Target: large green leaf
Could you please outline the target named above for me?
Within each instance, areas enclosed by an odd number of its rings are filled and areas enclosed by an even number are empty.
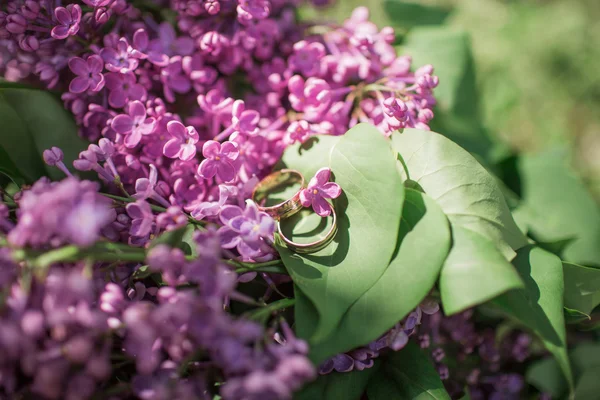
[[[414,343],[410,342],[403,350],[390,354],[383,362],[378,373],[369,381],[367,392],[369,400],[389,400],[393,399],[414,400],[449,400],[450,398],[430,360]]]
[[[518,163],[522,187],[521,192],[524,204],[518,211],[522,220],[530,233],[537,241],[552,242],[567,239],[574,239],[567,243],[561,255],[564,260],[578,264],[600,266],[600,209],[581,181],[574,174],[567,162],[568,158],[565,150],[557,149],[538,154],[523,156]]]
[[[414,1],[404,0],[384,0],[384,7],[392,26],[402,29],[408,29],[415,26],[424,25],[441,25],[450,14],[450,9],[421,4]]]
[[[41,153],[54,145],[63,149],[65,165],[69,165],[78,157],[78,153],[86,147],[85,142],[78,137],[75,123],[72,117],[63,107],[60,101],[48,92],[38,90],[21,88],[1,88],[0,93],[0,119],[2,123],[0,127],[0,145],[5,151],[13,165],[17,168],[21,175],[30,182],[46,174],[56,180],[65,176],[55,168],[45,166]],[[8,163],[3,162],[0,167],[7,168]]]
[[[306,184],[311,179],[320,168],[330,165],[330,159],[331,153],[334,147],[339,141],[342,136],[318,135],[312,137],[306,142],[302,144],[298,143],[287,148],[282,157],[282,166],[295,169],[302,173],[306,180]]]
[[[493,144],[482,125],[479,107],[479,98],[476,86],[475,71],[470,38],[466,32],[445,27],[424,27],[411,30],[403,42],[403,52],[412,57],[415,68],[427,64],[432,64],[440,81],[439,85],[435,90],[435,95],[438,103],[435,109],[435,117],[431,122],[432,129],[441,132],[469,151],[485,159],[489,154]]]
[[[581,397],[582,392],[588,390],[588,388],[598,386],[590,380],[590,374],[595,374],[597,382],[598,373],[600,369],[600,344],[594,343],[582,343],[570,351],[569,355],[571,362],[573,375],[576,384],[575,393],[575,398],[580,399],[595,398],[593,397]],[[549,393],[555,398],[561,398],[568,391],[568,384],[561,371],[560,367],[555,358],[546,358],[532,364],[528,369],[526,375],[527,381],[541,391]]]
[[[542,392],[550,394],[555,398],[560,398],[568,389],[568,385],[558,364],[554,358],[545,358],[532,363],[528,368],[526,374],[526,381]]]
[[[339,231],[333,242],[323,250],[313,254],[301,255],[282,247],[278,249],[285,265],[298,288],[311,300],[319,314],[318,327],[309,339],[312,345],[321,341],[334,331],[349,308],[382,276],[390,261],[395,249],[404,195],[402,183],[396,169],[393,155],[388,142],[375,127],[361,124],[348,131],[331,150],[325,149],[324,154],[330,154],[329,162],[309,156],[320,151],[316,149],[306,155],[309,159],[283,157],[287,167],[296,169],[306,174],[312,170],[306,166],[318,162],[316,168],[330,166],[336,181],[343,190],[342,196],[334,201],[338,222]],[[296,325],[301,325],[304,321],[298,320]]]
[[[329,374],[320,376],[313,382],[304,387],[301,391],[294,396],[294,400],[360,400],[367,386],[369,380],[378,370],[381,362],[377,359],[373,367],[361,371],[355,370],[344,373],[333,372]]]
[[[378,281],[354,303],[344,316],[338,328],[324,341],[310,348],[314,359],[320,361],[338,353],[347,351],[375,340],[405,316],[419,304],[434,286],[450,246],[450,233],[447,219],[437,204],[427,196],[415,190],[407,189],[402,215],[396,253],[390,264]]]
[[[393,148],[401,155],[405,168],[403,177],[418,184],[423,190],[437,202],[448,217],[453,227],[460,227],[477,233],[491,240],[507,259],[511,259],[515,254],[513,250],[527,245],[527,240],[514,222],[505,200],[493,177],[466,151],[447,138],[434,132],[406,128],[403,133],[395,132],[392,137]]]
[[[523,287],[523,283],[514,268],[502,255],[487,238],[471,230],[458,226],[452,226],[452,248],[445,262],[441,272],[439,285],[444,313],[450,315],[457,313],[469,308],[488,301],[501,294],[513,289]]]
[[[585,314],[590,315],[593,309],[600,304],[600,269],[587,267],[565,262],[563,262],[564,274],[564,305],[568,308],[579,311]]]
[[[573,384],[572,375],[566,347],[566,333],[563,309],[563,296],[564,290],[562,262],[557,256],[538,247],[528,246],[519,250],[513,263],[525,283],[525,289],[511,291],[494,300],[494,304],[537,334],[542,340],[545,346],[555,357],[564,375],[569,383],[570,388]]]

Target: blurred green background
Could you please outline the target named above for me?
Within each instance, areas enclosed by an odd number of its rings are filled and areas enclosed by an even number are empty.
[[[600,0],[339,0],[334,8],[324,11],[306,10],[306,16],[340,21],[346,18],[356,6],[367,5],[371,11],[372,20],[380,26],[391,25],[397,29],[404,52],[413,55],[416,63],[437,61],[441,82],[439,90],[441,112],[437,113],[438,124],[432,128],[449,136],[468,149],[493,163],[510,153],[529,154],[559,147],[567,165],[571,165],[598,201],[600,197]]]

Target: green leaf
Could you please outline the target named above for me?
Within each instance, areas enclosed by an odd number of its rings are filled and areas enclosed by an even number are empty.
[[[329,374],[320,376],[313,382],[304,387],[301,391],[294,396],[294,400],[360,400],[367,386],[369,379],[376,374],[379,368],[380,361],[376,360],[373,367],[361,371],[355,370],[350,372],[342,373],[333,372]]]
[[[411,1],[399,0],[385,0],[383,5],[390,21],[392,22],[392,26],[407,29],[421,25],[439,25],[443,23],[450,14],[450,10],[438,7],[420,4]]]
[[[64,163],[69,166],[87,146],[85,142],[78,137],[75,123],[72,117],[63,107],[60,101],[47,92],[38,90],[19,88],[2,88],[0,92],[0,119],[2,123],[0,130],[0,145],[5,151],[22,176],[31,182],[42,176],[47,175],[54,179],[62,179],[65,175],[54,167],[46,166],[43,161],[42,154],[44,150],[54,146],[60,147],[64,153]],[[7,168],[7,164],[2,163],[1,167]]]
[[[423,300],[435,283],[450,247],[450,233],[447,219],[437,204],[427,196],[414,190],[407,189],[395,256],[379,280],[352,305],[333,334],[324,341],[311,348],[311,352],[322,359],[347,351],[375,340],[401,320]],[[369,324],[364,323],[368,318]]]
[[[452,248],[445,262],[441,272],[439,284],[443,308],[446,315],[451,315],[465,310],[476,305],[484,303],[509,290],[523,287],[523,283],[514,268],[494,246],[492,242],[478,233],[459,226],[452,226]]]
[[[489,157],[493,144],[482,124],[479,106],[479,98],[476,86],[475,70],[469,35],[465,31],[445,27],[424,27],[411,30],[403,42],[403,53],[412,56],[414,68],[431,63],[435,68],[434,72],[439,78],[440,83],[434,92],[438,103],[434,111],[435,116],[430,125],[433,130],[442,132],[451,139],[469,151],[485,159]]]
[[[564,307],[565,322],[568,324],[577,324],[591,320],[591,316],[590,315],[577,310],[566,307]]]
[[[450,398],[430,360],[414,343],[410,342],[407,346],[401,350],[390,354],[383,362],[378,373],[369,381],[367,392],[369,400],[411,399],[416,400],[449,400]]]
[[[319,169],[325,166],[329,166],[331,153],[334,147],[340,140],[341,136],[318,135],[312,137],[303,144],[298,143],[287,148],[282,157],[282,163],[285,167],[295,169],[305,176],[306,185]]]
[[[600,269],[586,267],[566,262],[563,262],[565,291],[564,289],[564,299],[565,307],[590,315],[594,308],[600,304]]]
[[[336,329],[347,310],[381,277],[388,265],[395,249],[401,214],[404,192],[400,177],[396,171],[394,158],[388,142],[375,127],[365,124],[359,124],[340,138],[338,143],[330,150],[331,139],[314,145],[315,149],[301,157],[283,157],[287,167],[297,169],[310,179],[311,169],[308,164],[315,165],[315,170],[329,165],[337,182],[343,190],[342,196],[334,201],[339,230],[335,239],[328,247],[314,254],[304,255],[297,254],[283,247],[278,248],[283,261],[298,288],[311,300],[319,314],[318,326],[309,340],[313,345],[323,340]],[[324,158],[312,158],[313,154],[330,155],[329,161]],[[305,322],[299,319],[297,325]],[[298,332],[306,332],[301,327]]]
[[[600,375],[600,366],[597,366],[584,371],[582,375],[580,376],[575,389],[575,399],[590,399],[597,398],[600,391],[600,381],[598,378]]]
[[[542,340],[545,346],[553,355],[556,359],[571,388],[573,387],[573,380],[566,345],[566,334],[563,310],[563,297],[564,289],[562,263],[557,256],[538,247],[528,246],[519,250],[513,263],[525,283],[525,290],[515,290],[505,294],[494,300],[494,304],[537,334]]]
[[[521,217],[530,234],[536,241],[549,242],[555,242],[567,239],[574,239],[566,245],[561,253],[563,260],[579,264],[593,266],[600,266],[600,209],[581,181],[574,174],[567,162],[568,158],[565,150],[555,149],[544,153],[522,156],[518,164],[521,178],[523,206],[519,210]]]
[[[447,138],[434,132],[406,128],[403,133],[395,132],[392,136],[392,145],[402,158],[405,165],[403,177],[417,183],[423,190],[437,202],[448,217],[453,227],[460,227],[477,233],[492,241],[507,259],[513,259],[515,250],[527,244],[527,240],[514,222],[505,200],[493,177],[466,151]]]
[[[542,392],[551,394],[553,398],[560,398],[568,389],[568,385],[558,364],[554,358],[546,358],[535,362],[528,367],[526,374],[526,381]]]
[[[12,181],[16,185],[19,187],[25,183],[25,179],[4,149],[0,145],[0,173]],[[1,116],[1,110],[0,113]]]

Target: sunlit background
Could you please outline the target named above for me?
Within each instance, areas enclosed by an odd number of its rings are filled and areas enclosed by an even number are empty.
[[[455,130],[472,131],[468,136],[474,147],[469,150],[481,150],[482,143],[476,143],[476,134],[487,135],[495,142],[491,157],[502,157],[507,151],[531,153],[560,148],[569,156],[569,163],[593,193],[596,201],[600,200],[600,0],[369,0],[340,0],[334,8],[325,12],[319,11],[319,17],[341,21],[357,5],[368,5],[376,24],[394,26],[401,35],[399,42],[409,54],[416,48],[415,61],[437,61],[441,56],[453,57],[455,64],[468,63],[471,51],[474,64],[473,76],[465,76],[461,85],[451,82],[456,87],[449,88],[442,78],[462,71],[439,70],[441,81],[439,92],[454,91],[454,96],[458,96],[462,115],[471,114],[480,120],[480,128],[458,120],[451,124]],[[437,34],[441,36],[467,34],[466,46],[448,39],[448,49],[430,48],[429,53],[422,37]],[[476,98],[471,94],[470,79],[476,80]],[[312,9],[308,14],[315,15]]]

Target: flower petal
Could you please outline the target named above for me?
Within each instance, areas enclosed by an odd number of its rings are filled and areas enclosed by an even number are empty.
[[[124,138],[124,143],[126,147],[130,148],[134,148],[139,143],[141,139],[141,135],[139,131],[138,130],[134,130],[128,135]]]
[[[312,183],[314,178],[318,184],[318,186],[321,186],[328,182],[330,178],[331,172],[330,168],[326,167],[323,167],[317,171],[313,179],[311,179],[311,183]]]
[[[219,162],[212,160],[206,159],[201,162],[201,163],[198,169],[198,173],[201,177],[205,179],[209,179],[216,175]]]
[[[129,104],[128,114],[134,119],[141,118],[145,118],[146,114],[146,109],[144,105],[139,101],[134,101]]]
[[[82,93],[86,91],[89,87],[90,81],[88,78],[83,78],[85,77],[78,76],[72,80],[69,86],[69,91],[76,94]]]
[[[124,114],[121,114],[114,117],[111,123],[111,127],[119,134],[125,135],[129,134],[132,130],[133,126],[133,122],[132,118],[128,115]]]
[[[104,63],[101,57],[97,55],[93,55],[89,57],[88,56],[87,62],[89,69],[90,73],[99,73],[103,70],[104,66]]]
[[[178,158],[181,150],[181,144],[179,140],[175,138],[168,140],[167,142],[164,146],[163,149],[163,153],[166,157],[171,158]]]
[[[313,195],[311,191],[308,189],[303,189],[300,193],[299,195],[301,204],[305,207],[310,207],[312,202]]]
[[[217,176],[225,182],[229,182],[232,181],[235,177],[235,169],[231,163],[227,161],[221,160],[223,161],[217,162]]]
[[[222,247],[228,249],[236,247],[240,240],[238,233],[232,230],[228,227],[224,226],[224,227],[219,228],[217,232],[219,235]]]
[[[208,159],[213,159],[219,155],[221,151],[221,146],[219,142],[212,140],[208,140],[208,141],[204,143],[202,151],[203,156]]]
[[[232,160],[236,160],[239,155],[239,151],[238,147],[236,143],[229,141],[227,141],[222,144],[220,151],[222,155]]]
[[[313,210],[320,216],[322,217],[326,217],[330,215],[331,213],[331,207],[327,201],[322,197],[318,196],[317,196],[313,198],[312,203]]]
[[[177,121],[169,121],[167,125],[167,130],[171,136],[178,139],[180,142],[184,142],[186,140],[187,132],[185,127],[181,122]]]
[[[196,146],[193,144],[186,144],[182,146],[181,147],[181,152],[179,156],[181,160],[186,161],[193,159],[196,154]]]
[[[339,197],[341,194],[341,187],[336,183],[333,182],[329,182],[325,184],[320,188],[321,195],[326,198],[331,198],[333,199]]]
[[[222,208],[219,217],[222,223],[226,225],[228,225],[231,219],[242,215],[243,213],[242,209],[240,207],[232,205],[227,205],[223,207]]]

